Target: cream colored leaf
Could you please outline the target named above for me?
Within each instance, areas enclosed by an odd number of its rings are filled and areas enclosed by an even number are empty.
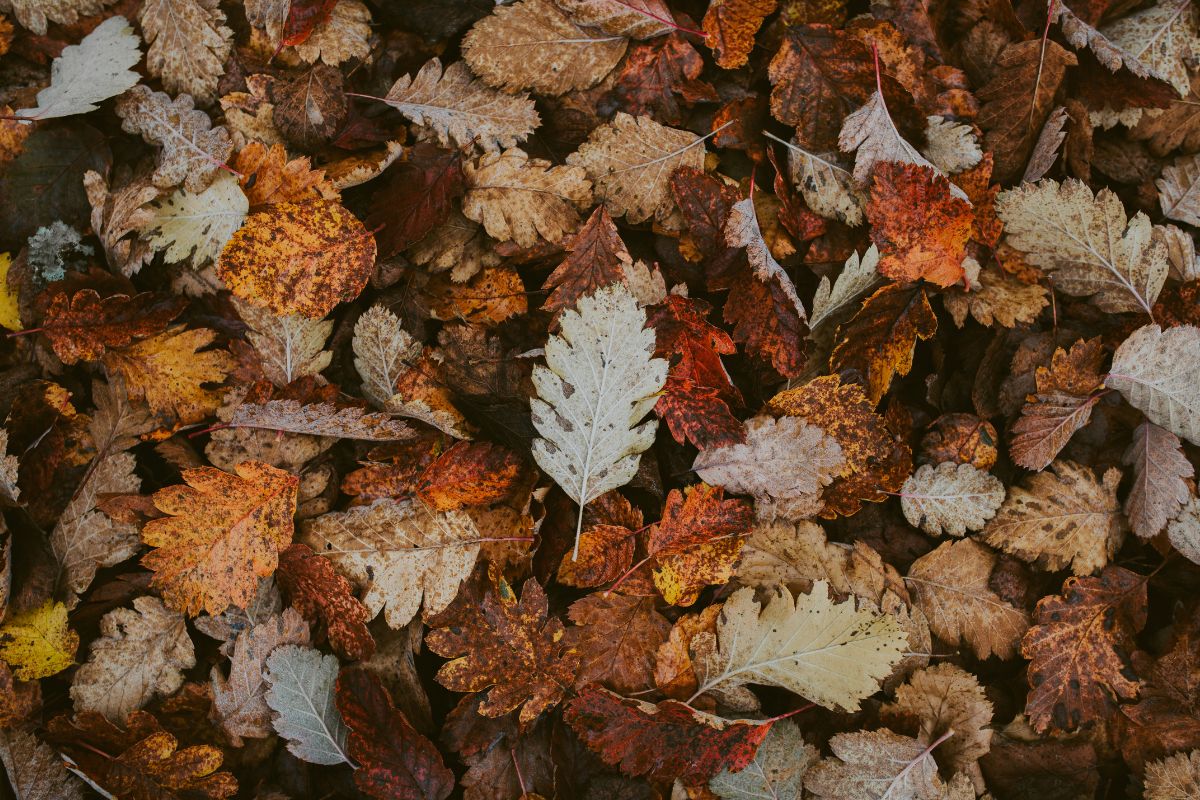
[[[835,154],[818,154],[807,151],[796,142],[790,142],[765,131],[765,135],[785,145],[788,149],[788,159],[789,173],[792,184],[798,188],[810,209],[826,218],[835,219],[853,227],[862,224],[864,220],[863,205],[865,200],[854,183],[853,174],[838,163]]]
[[[879,255],[877,248],[873,243],[861,257],[856,251],[850,255],[832,286],[827,276],[822,277],[812,301],[813,310],[809,320],[810,331],[816,331],[822,324],[839,317],[843,311],[852,308],[854,303],[873,287],[882,280],[877,270]]]
[[[1145,800],[1194,800],[1200,796],[1200,750],[1194,750],[1190,754],[1181,752],[1158,761],[1147,763],[1145,778]]]
[[[117,0],[0,0],[0,12],[11,12],[21,26],[40,36],[46,35],[47,23],[52,22],[62,25],[70,25],[82,18],[100,13],[105,8],[113,4]]]
[[[1005,487],[999,479],[966,463],[943,462],[935,467],[928,464],[922,466],[905,481],[900,493],[902,510],[909,523],[934,536],[944,535],[964,536],[968,530],[978,531],[993,517],[1005,498]]]
[[[1104,27],[1101,32],[1115,45],[1131,55],[1152,72],[1168,81],[1183,98],[1188,94],[1190,79],[1189,67],[1200,53],[1200,47],[1191,0],[1161,0],[1153,6],[1128,15]]]
[[[665,279],[659,268],[640,259],[632,263],[627,261],[622,263],[622,277],[625,284],[637,301],[639,306],[644,307],[662,304],[667,299],[667,289]]]
[[[1016,654],[1020,640],[1029,626],[1029,615],[1004,600],[991,589],[989,581],[998,557],[993,551],[971,539],[946,542],[913,563],[906,578],[915,603],[925,614],[935,635],[955,647],[962,641],[981,659],[994,655],[1006,660]]]
[[[1122,39],[1129,42],[1136,49],[1143,52],[1136,53],[1125,47],[1120,41],[1109,38],[1114,26],[1108,26],[1105,33],[1084,22],[1062,3],[1054,10],[1064,35],[1075,49],[1088,48],[1103,66],[1113,72],[1124,68],[1139,78],[1150,79],[1170,80],[1166,72],[1161,72],[1151,66],[1151,59],[1138,58],[1145,55],[1141,43],[1135,41],[1141,34],[1150,35],[1150,31],[1144,29],[1127,31]],[[1183,93],[1187,92],[1186,76]]]
[[[1200,261],[1198,261],[1195,249],[1195,243],[1190,234],[1174,225],[1166,224],[1157,226],[1156,229],[1166,240],[1169,266],[1169,277],[1184,282],[1200,279]]]
[[[821,508],[820,492],[844,471],[846,461],[840,445],[823,430],[797,417],[774,418],[760,415],[745,422],[746,442],[705,450],[699,453],[692,468],[702,480],[711,485],[721,486],[733,493],[754,496],[756,513],[761,520],[769,521],[778,517],[793,521],[812,516]]]
[[[480,20],[461,40],[462,55],[472,71],[490,85],[510,91],[529,89],[539,94],[560,95],[568,91],[586,89],[601,81],[617,64],[624,54],[628,40],[624,36],[578,25],[548,0],[520,0],[510,5],[498,6],[492,14]]]
[[[801,321],[807,321],[807,314],[796,292],[793,282],[786,272],[773,256],[763,236],[752,197],[748,197],[734,204],[724,229],[726,244],[732,247],[744,247],[755,276],[761,283],[768,284],[775,280],[794,306]]]
[[[480,550],[480,535],[470,517],[461,511],[435,512],[418,501],[381,499],[367,506],[356,506],[341,512],[331,512],[306,522],[298,539],[330,559],[360,592],[363,602],[374,616],[383,610],[388,625],[395,630],[409,623],[423,606],[427,615],[437,614],[456,597],[461,581],[470,575]]]
[[[443,74],[441,62],[436,57],[425,64],[414,78],[405,76],[396,81],[383,100],[416,124],[427,126],[434,132],[442,146],[470,147],[476,144],[488,152],[513,147],[524,140],[538,127],[540,120],[531,98],[526,94],[510,95],[491,88],[473,76],[464,62],[456,62],[448,66]]]
[[[597,27],[609,33],[623,36],[633,39],[647,39],[668,33],[676,28],[670,11],[662,0],[555,0],[555,4],[574,22],[580,25]]]
[[[1117,349],[1105,385],[1119,391],[1129,403],[1143,412],[1150,421],[1195,444],[1200,444],[1200,327],[1185,325],[1162,330],[1155,324],[1136,329]]]
[[[705,153],[702,138],[690,132],[663,126],[646,116],[634,117],[619,111],[610,122],[594,130],[576,152],[567,157],[567,164],[585,168],[595,185],[595,193],[614,217],[624,215],[631,225],[653,218],[663,221],[676,209],[670,190],[670,175],[681,166],[688,166],[698,170],[703,168]]]
[[[377,407],[386,408],[395,394],[397,380],[421,354],[422,345],[402,328],[399,318],[384,305],[373,306],[360,316],[355,325],[352,346],[355,367],[362,381],[362,394]]]
[[[51,84],[37,94],[37,107],[15,111],[16,116],[42,120],[86,113],[97,109],[100,102],[123,93],[138,83],[139,75],[130,69],[141,60],[140,40],[124,17],[114,16],[101,23],[77,45],[65,47],[51,65]]]
[[[1105,566],[1123,541],[1125,528],[1116,494],[1122,472],[1111,467],[1098,482],[1091,469],[1061,458],[1052,463],[1047,470],[1030,475],[1024,485],[1012,487],[999,511],[986,526],[982,538],[987,543],[1047,571],[1069,568],[1077,575],[1092,574]]]
[[[335,765],[350,761],[345,752],[347,732],[334,698],[334,687],[339,671],[339,662],[335,656],[322,654],[311,648],[288,644],[276,648],[267,658],[266,680],[270,686],[265,697],[267,704],[276,714],[272,723],[279,735],[288,741],[288,750],[299,759],[314,764]]]
[[[541,159],[530,159],[525,152],[515,148],[499,153],[484,154],[476,163],[465,164],[463,169],[467,190],[462,202],[462,212],[467,218],[482,224],[488,235],[500,241],[514,241],[522,247],[532,247],[541,237],[552,243],[557,243],[580,226],[579,212],[592,204],[591,184],[584,169],[577,166],[555,166]]]
[[[333,7],[327,19],[315,27],[309,37],[302,43],[295,46],[296,54],[306,63],[313,63],[319,60],[331,66],[336,66],[352,59],[364,59],[370,54],[371,28],[371,15],[367,6],[359,0],[340,0]]]
[[[953,287],[942,293],[943,304],[960,329],[965,324],[968,314],[982,325],[1012,328],[1019,324],[1029,324],[1035,321],[1043,308],[1049,305],[1048,290],[1043,286],[1021,282],[990,264],[979,272],[969,289]]]
[[[179,689],[184,679],[183,671],[194,666],[196,662],[192,641],[188,635],[185,616],[168,608],[156,597],[143,596],[133,599],[133,609],[117,608],[104,616],[100,624],[100,637],[91,644],[88,661],[76,671],[70,691],[77,711],[97,711],[116,723],[123,721],[129,713],[143,706],[155,695],[169,696]]]
[[[433,273],[450,270],[452,280],[459,283],[467,281],[486,268],[498,265],[502,259],[495,251],[493,242],[486,234],[480,224],[463,216],[459,208],[454,208],[446,221],[408,249],[405,254],[412,263],[425,266]]]
[[[222,171],[207,188],[195,194],[180,186],[170,195],[151,204],[152,218],[140,232],[156,251],[163,251],[165,263],[190,262],[196,269],[215,261],[233,233],[240,227],[249,210],[249,202],[236,177]]]
[[[945,786],[938,773],[938,766],[926,743],[882,729],[880,730],[837,734],[828,743],[835,757],[822,760],[811,768],[806,776],[806,787],[815,797],[824,800],[958,800],[959,795],[947,795]],[[968,791],[967,797],[974,797],[974,791]]]
[[[20,490],[17,484],[19,468],[19,461],[16,456],[8,453],[9,437],[7,429],[0,427],[0,497],[14,504],[19,501]]]
[[[159,147],[158,166],[151,179],[156,187],[166,189],[182,184],[190,192],[200,192],[210,184],[234,148],[226,128],[220,127],[212,128],[210,119],[203,111],[195,109],[192,97],[183,93],[173,100],[165,93],[152,91],[144,85],[138,85],[126,92],[116,104],[116,111],[121,120],[124,132],[141,134],[146,142]]]
[[[271,712],[266,702],[266,660],[276,648],[288,644],[303,646],[309,645],[309,626],[296,609],[289,607],[280,615],[273,615],[237,633],[230,658],[229,677],[225,677],[220,667],[214,666],[211,673],[214,718],[219,721],[220,728],[235,747],[242,747],[242,737],[264,738],[272,734]]]
[[[0,758],[12,789],[15,800],[81,800],[85,797],[83,783],[65,768],[62,757],[54,750],[37,739],[30,732],[15,729],[0,731]]]
[[[941,172],[951,174],[975,167],[982,159],[982,151],[971,126],[954,122],[940,116],[927,116],[926,137],[927,143],[922,152]]]
[[[263,373],[276,385],[282,387],[301,377],[319,375],[330,363],[333,353],[324,349],[326,341],[332,332],[334,323],[328,320],[310,319],[301,315],[278,316],[267,310],[244,302],[234,296],[233,302],[238,314],[249,327],[247,337],[260,356]]]
[[[1192,497],[1179,513],[1167,526],[1167,538],[1175,549],[1186,558],[1196,564],[1200,564],[1200,498]]]
[[[691,648],[695,658],[699,687],[693,698],[711,692],[720,702],[738,710],[757,708],[758,703],[745,684],[782,687],[826,708],[849,711],[858,710],[860,701],[878,690],[880,681],[888,676],[907,650],[907,637],[893,616],[857,608],[853,597],[837,604],[828,597],[828,583],[816,581],[811,592],[794,599],[786,588],[778,585],[761,610],[752,588],[739,589],[729,597],[718,616],[715,633],[701,632],[692,639]]]
[[[533,440],[533,456],[539,467],[579,506],[576,536],[576,550],[585,506],[595,498],[629,482],[637,472],[641,453],[653,444],[658,421],[640,422],[652,409],[666,381],[668,362],[654,357],[655,331],[646,327],[646,314],[623,283],[616,283],[581,298],[575,308],[564,310],[559,317],[560,333],[551,336],[545,346],[546,366],[535,365],[532,380],[537,396],[530,399],[533,424],[541,438]]]
[[[788,719],[773,724],[748,766],[737,772],[723,771],[709,781],[708,788],[723,800],[800,800],[805,772],[818,758],[818,750],[806,744],[798,727]]]
[[[151,184],[149,175],[140,175],[119,186],[111,187],[100,173],[88,170],[84,175],[83,183],[92,211],[90,217],[93,230],[102,243],[108,263],[127,278],[134,275],[153,258],[154,252],[148,243],[133,235],[146,227],[154,216],[149,204],[160,196],[161,191]]]
[[[165,90],[171,94],[189,93],[200,103],[207,105],[216,99],[218,81],[224,73],[224,64],[232,48],[232,32],[225,24],[226,16],[219,6],[219,0],[146,0],[139,13],[139,22],[150,46],[147,55],[147,66],[150,73],[160,79]]]
[[[1047,178],[1036,184],[1026,184],[1001,193],[997,202],[997,213],[1005,225],[1008,243],[1025,254],[1030,262],[1052,274],[1057,288],[1072,296],[1093,296],[1097,305],[1106,312],[1150,312],[1167,276],[1166,246],[1161,236],[1154,235],[1150,219],[1140,212],[1128,221],[1121,200],[1111,191],[1103,188],[1094,197],[1087,185],[1076,179],[1069,179],[1061,185]]]
[[[414,431],[406,424],[392,419],[390,415],[383,413],[366,413],[360,408],[351,407],[339,408],[331,403],[304,404],[295,400],[270,400],[263,404],[245,403],[235,409],[229,420],[231,427],[257,428],[305,435],[367,441],[394,441],[414,437]]]
[[[1200,155],[1178,157],[1173,164],[1164,168],[1160,177],[1156,182],[1160,206],[1166,218],[1180,221],[1195,226],[1200,226],[1200,180]]]
[[[993,708],[976,676],[952,664],[944,663],[917,671],[895,693],[895,702],[884,704],[879,711],[886,721],[889,717],[914,718],[919,721],[918,739],[928,745],[950,730],[954,734],[938,746],[937,755],[940,764],[953,772],[965,772],[990,750]]]
[[[141,481],[134,473],[135,459],[131,453],[118,452],[105,456],[91,468],[92,472],[62,513],[50,536],[50,545],[60,569],[59,584],[66,589],[69,604],[90,585],[98,568],[115,566],[136,554],[141,546],[138,526],[128,523],[114,521],[96,507],[98,495],[112,493],[128,494],[140,491]]]
[[[1146,540],[1157,535],[1191,498],[1192,493],[1187,481],[1194,477],[1194,469],[1183,452],[1179,439],[1172,433],[1150,422],[1144,422],[1134,431],[1133,440],[1123,456],[1123,463],[1133,467],[1134,478],[1124,508],[1134,534]]]

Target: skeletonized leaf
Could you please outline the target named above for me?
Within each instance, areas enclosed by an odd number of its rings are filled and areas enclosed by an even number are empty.
[[[1105,385],[1118,390],[1130,404],[1142,411],[1150,421],[1195,444],[1200,444],[1200,328],[1186,324],[1162,331],[1158,325],[1149,325],[1138,329],[1117,348]]]
[[[1200,796],[1200,750],[1194,750],[1190,754],[1179,752],[1164,759],[1146,764],[1145,785],[1145,800],[1188,800]]]
[[[1006,490],[999,479],[966,463],[944,462],[936,466],[924,465],[905,481],[901,494],[901,507],[908,522],[935,536],[945,534],[963,537],[968,530],[979,531],[991,519],[1004,500]]]
[[[145,141],[161,148],[152,181],[157,188],[166,189],[182,184],[190,192],[200,192],[210,184],[233,150],[232,140],[224,127],[212,128],[211,120],[205,112],[195,109],[192,96],[180,93],[173,101],[165,92],[155,92],[144,85],[137,85],[124,94],[116,105],[116,111],[122,120],[122,129],[127,132],[141,134]]]
[[[264,404],[245,403],[237,407],[229,421],[230,426],[267,429],[301,434],[370,441],[393,441],[414,437],[414,431],[405,423],[394,420],[387,413],[366,413],[360,408],[339,408],[330,403],[304,404],[294,400],[271,400]]]
[[[1133,467],[1134,479],[1125,503],[1124,509],[1134,533],[1141,538],[1148,539],[1158,534],[1189,500],[1191,491],[1186,481],[1194,476],[1194,469],[1183,452],[1180,441],[1173,433],[1148,421],[1138,426],[1133,435],[1133,440],[1123,456],[1122,462]]]
[[[525,94],[510,95],[490,87],[475,78],[464,62],[455,62],[443,71],[440,60],[434,58],[425,64],[413,79],[405,75],[397,80],[384,99],[386,103],[417,124],[429,127],[444,147],[452,142],[459,147],[479,146],[488,151],[513,147],[526,139],[540,123],[533,101]]]
[[[555,166],[543,159],[530,159],[524,151],[514,148],[503,152],[486,154],[477,163],[463,165],[467,191],[462,202],[462,212],[466,217],[482,224],[489,236],[501,241],[514,241],[522,247],[533,247],[539,236],[556,244],[580,225],[579,211],[587,208],[592,202],[591,185],[584,170],[578,166]]]
[[[227,242],[242,224],[249,209],[249,202],[234,176],[223,172],[218,174],[211,185],[198,193],[193,193],[182,187],[177,188],[172,194],[151,203],[152,218],[142,230],[142,234],[156,251],[164,251],[164,259],[168,264],[189,261],[194,268],[200,268],[216,259]]]
[[[38,93],[36,108],[16,110],[15,115],[42,120],[85,113],[98,109],[98,103],[127,91],[139,81],[139,75],[130,69],[141,59],[140,40],[123,16],[114,16],[101,23],[77,45],[65,47],[52,64],[50,85]]]
[[[249,328],[246,335],[259,355],[263,372],[277,386],[282,387],[301,377],[319,375],[330,363],[333,352],[323,349],[334,325],[331,320],[313,319],[297,314],[280,316],[234,297],[233,304],[239,315]]]
[[[161,79],[163,88],[172,93],[190,93],[199,103],[208,104],[215,99],[219,80],[224,73],[224,64],[232,47],[232,31],[224,25],[225,15],[219,6],[219,0],[147,0],[139,12],[139,20],[150,47],[147,53],[147,67],[151,74]]]
[[[709,780],[708,789],[724,800],[800,800],[805,771],[816,761],[818,754],[816,749],[806,744],[798,727],[792,721],[782,721],[774,724],[755,754],[753,761],[745,768],[736,772],[726,770]]]
[[[336,657],[322,654],[314,649],[289,644],[277,648],[267,657],[265,679],[270,686],[265,695],[267,705],[278,715],[273,718],[274,729],[288,741],[288,750],[299,759],[315,764],[334,765],[349,761],[345,753],[347,730],[334,700],[334,686],[340,666]]]
[[[854,302],[881,280],[877,267],[879,259],[879,251],[873,243],[861,257],[856,251],[849,256],[832,286],[827,276],[822,277],[812,301],[812,313],[809,318],[810,331],[816,331],[824,322],[838,318],[843,310],[851,308]]]
[[[711,691],[723,704],[742,710],[757,708],[758,702],[744,684],[756,684],[782,687],[827,708],[850,711],[858,710],[860,701],[878,690],[880,681],[888,676],[907,648],[907,636],[892,616],[857,608],[855,598],[838,603],[829,599],[827,582],[816,581],[810,593],[794,598],[784,586],[777,586],[761,609],[752,587],[740,588],[726,601],[718,618],[715,634],[701,633],[693,638],[691,648],[697,657],[698,695]]]
[[[538,465],[580,506],[576,539],[582,526],[583,507],[601,494],[624,485],[636,474],[641,455],[653,442],[658,421],[640,422],[652,409],[666,381],[668,365],[665,360],[654,358],[655,333],[646,327],[646,314],[623,283],[606,287],[580,300],[576,310],[565,310],[559,318],[560,334],[550,337],[545,348],[547,366],[535,365],[532,377],[537,396],[530,399],[533,424],[542,438],[533,440],[533,455]]]

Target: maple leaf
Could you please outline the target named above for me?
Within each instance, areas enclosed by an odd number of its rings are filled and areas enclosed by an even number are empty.
[[[206,106],[216,98],[219,80],[224,73],[224,63],[232,48],[232,31],[224,25],[226,17],[216,0],[148,0],[139,11],[139,22],[150,46],[147,55],[147,66],[152,75],[161,79],[164,90],[174,94],[187,93]]]
[[[127,91],[116,104],[116,111],[122,120],[122,129],[129,133],[140,133],[145,141],[161,147],[152,181],[157,188],[166,189],[182,184],[189,192],[200,192],[212,182],[233,150],[233,144],[225,127],[212,128],[208,114],[194,108],[194,101],[189,94],[180,94],[173,101],[165,92],[154,92],[142,84]]]
[[[374,209],[365,222],[374,229],[383,228],[375,234],[382,256],[391,257],[421,240],[448,218],[453,208],[452,202],[465,191],[460,154],[438,148],[422,141],[410,149],[405,160],[390,167],[380,188],[371,196]]]
[[[579,665],[574,682],[576,688],[597,683],[623,693],[637,693],[654,687],[654,655],[665,640],[671,628],[670,623],[654,609],[654,599],[598,592],[571,603],[567,616],[574,624],[565,631],[564,638],[569,648],[578,653]]]
[[[761,609],[753,588],[738,589],[725,603],[716,623],[716,633],[700,633],[691,641],[700,684],[693,698],[710,691],[724,704],[736,709],[756,709],[758,701],[743,685],[748,683],[782,687],[830,709],[857,710],[860,700],[874,693],[907,647],[907,637],[893,617],[857,608],[854,598],[836,604],[828,598],[828,583],[816,580],[810,593],[793,598],[785,586],[776,586]]]
[[[818,752],[805,742],[799,728],[790,721],[775,722],[749,764],[737,772],[726,770],[709,780],[708,789],[724,800],[751,800],[755,798],[773,798],[777,800],[798,800],[802,797],[803,778],[809,767],[817,760]]]
[[[203,610],[215,615],[231,604],[243,606],[253,598],[258,577],[273,574],[278,563],[278,552],[291,543],[298,482],[295,476],[256,461],[238,464],[236,476],[208,466],[182,471],[185,484],[167,487],[153,494],[154,505],[167,516],[147,522],[142,531],[143,542],[157,549],[143,557],[142,564],[156,573],[151,584],[160,589],[166,602],[192,616]]]
[[[673,489],[668,496],[661,521],[652,528],[647,543],[647,553],[656,561],[652,579],[665,600],[672,605],[688,606],[694,603],[704,586],[727,583],[753,520],[753,510],[745,501],[724,498],[722,489],[699,484],[686,488],[686,494]]]
[[[278,315],[300,314],[313,319],[325,316],[340,302],[354,300],[364,287],[375,265],[376,249],[374,237],[356,217],[335,201],[323,200],[304,204],[280,203],[247,217],[244,224],[228,241],[217,264],[217,273],[235,295],[248,303],[266,308]]]
[[[222,171],[202,192],[192,193],[180,186],[171,194],[154,201],[148,206],[152,214],[141,231],[142,235],[156,251],[163,251],[166,263],[190,261],[193,267],[199,268],[216,260],[227,242],[242,224],[249,207],[248,197],[241,190],[235,177]]]
[[[724,69],[735,69],[745,65],[754,44],[755,35],[767,16],[774,12],[778,5],[778,0],[715,0],[709,5],[702,22],[702,28],[705,34],[705,43],[713,50],[716,63]]]
[[[878,271],[887,277],[900,281],[926,280],[940,286],[950,286],[963,278],[962,264],[973,221],[970,203],[950,194],[950,184],[944,177],[921,165],[884,162],[876,166],[866,214],[871,223],[871,237],[879,249]]]
[[[924,465],[905,481],[901,495],[902,510],[909,523],[937,536],[944,534],[963,536],[969,530],[981,530],[987,521],[993,517],[1005,499],[1005,488],[998,479],[968,464],[945,462],[936,466]]]
[[[424,604],[427,615],[437,613],[446,608],[458,592],[460,582],[470,574],[479,553],[481,537],[470,517],[461,511],[435,512],[421,503],[403,500],[380,499],[369,505],[325,514],[305,523],[300,540],[331,560],[363,594],[362,599],[372,618],[383,609],[389,627],[399,628],[407,624]]]
[[[1189,324],[1162,330],[1156,324],[1138,328],[1116,349],[1110,373],[1105,377],[1105,385],[1118,391],[1136,408],[1142,411],[1150,421],[1194,443],[1200,443],[1200,392],[1195,391],[1200,377],[1200,350],[1195,346],[1200,339],[1200,329]]]
[[[143,706],[155,695],[169,696],[179,689],[184,680],[183,671],[196,665],[193,643],[188,635],[184,615],[166,608],[160,599],[148,596],[133,599],[133,609],[119,608],[105,615],[101,621],[99,638],[92,642],[88,661],[77,670],[72,681],[71,694],[77,711],[95,711],[112,720],[121,721],[131,712]]]
[[[63,767],[62,758],[57,752],[28,732],[15,730],[0,732],[0,761],[4,767],[16,798],[20,800],[81,800],[85,797],[82,782]]]
[[[140,61],[139,39],[124,17],[115,16],[103,21],[77,45],[65,47],[52,64],[50,85],[38,93],[36,107],[15,111],[16,116],[32,120],[43,120],[96,111],[100,102],[123,93],[138,82],[139,76],[130,69]]]
[[[354,774],[355,785],[364,794],[382,800],[445,800],[454,789],[454,775],[444,764],[434,744],[417,732],[401,712],[397,709],[379,677],[362,669],[342,670],[336,682],[336,700],[338,709],[349,731],[346,741],[346,752],[358,765]]]
[[[212,669],[210,681],[213,699],[213,712],[222,730],[235,746],[242,746],[242,737],[265,738],[273,733],[270,707],[266,703],[266,660],[276,648],[289,644],[305,647],[309,642],[309,630],[297,609],[288,608],[281,614],[274,614],[244,628],[233,641],[228,678],[217,666]]]
[[[1117,700],[1135,698],[1140,684],[1128,658],[1135,645],[1134,636],[1146,623],[1146,581],[1143,577],[1113,565],[1095,577],[1070,577],[1064,582],[1062,595],[1044,597],[1038,602],[1033,624],[1022,641],[1022,655],[1031,661],[1027,675],[1031,688],[1025,710],[1034,729],[1040,732],[1048,729],[1071,730],[1086,722],[1107,718]]]
[[[663,126],[645,116],[634,117],[619,111],[609,123],[595,129],[577,151],[566,158],[567,164],[584,168],[593,182],[595,191],[611,214],[625,217],[630,224],[637,224],[651,218],[664,222],[675,208],[670,187],[671,176],[679,168],[688,167],[698,170],[703,167],[705,151],[702,138],[690,132]]]
[[[605,762],[632,776],[646,775],[657,781],[681,780],[686,784],[702,783],[724,770],[739,771],[751,763],[758,748],[772,727],[770,723],[753,724],[746,721],[728,721],[693,709],[685,704],[670,700],[654,705],[639,700],[623,698],[593,684],[585,688],[567,704],[564,719],[584,742]]]
[[[287,644],[276,648],[267,658],[265,678],[269,686],[265,696],[267,704],[275,714],[272,724],[281,737],[288,741],[288,750],[299,759],[315,764],[335,765],[350,761],[346,753],[347,729],[335,704],[334,689],[339,667],[337,659],[308,647]]]
[[[834,800],[920,800],[927,798],[943,798],[960,800],[962,793],[950,794],[938,773],[938,766],[933,757],[933,746],[882,728],[881,730],[837,734],[830,739],[830,747],[835,757],[820,761],[808,770],[805,777],[806,788],[816,797]],[[966,789],[967,798],[973,792],[968,782]]]
[[[494,591],[489,591],[478,606],[470,609],[468,620],[452,628],[437,628],[426,634],[426,644],[433,653],[452,659],[438,670],[436,680],[451,691],[472,692],[487,690],[487,695],[479,707],[479,714],[495,717],[519,709],[521,725],[529,725],[540,714],[560,702],[578,667],[578,654],[566,645],[562,621],[549,616],[546,595],[538,582],[531,578],[524,583],[519,600],[509,585],[502,580]]]
[[[585,89],[597,83],[615,67],[625,52],[627,41],[625,37],[579,26],[548,0],[519,0],[511,5],[497,6],[494,12],[480,21],[463,37],[461,45],[464,59],[474,73],[490,85],[510,91],[529,89],[543,95],[560,95],[571,90]]]
[[[512,492],[523,472],[524,462],[512,451],[491,443],[459,442],[440,456],[423,471],[419,479],[417,495],[426,505],[437,511],[445,511],[466,506],[481,506],[501,501]]]
[[[15,677],[20,680],[35,680],[55,674],[73,665],[80,640],[78,634],[68,626],[66,606],[47,599],[43,604],[18,613],[9,614],[0,630],[0,659],[10,666]]]
[[[914,603],[923,610],[935,635],[950,643],[964,642],[980,659],[994,654],[1008,659],[1016,653],[1018,643],[1030,624],[1027,614],[996,594],[989,582],[998,560],[993,551],[971,539],[947,542],[913,562],[905,581],[911,588]]]
[[[977,678],[959,667],[945,663],[916,671],[905,684],[896,689],[896,701],[881,707],[881,716],[903,723],[913,720],[918,731],[918,741],[932,743],[949,731],[954,733],[938,746],[938,757],[943,765],[955,772],[965,772],[989,751],[993,732],[989,726],[992,720],[993,708]]]
[[[916,341],[930,339],[937,330],[937,322],[924,289],[919,283],[911,286],[891,285],[881,288],[868,298],[854,317],[839,327],[837,333],[838,343],[831,354],[830,369],[836,372],[857,371],[866,384],[866,394],[872,404],[877,404],[888,389],[895,376],[907,374],[911,368]]]
[[[94,289],[83,289],[72,295],[55,286],[49,295],[41,328],[59,358],[68,366],[82,360],[97,360],[110,348],[120,348],[135,340],[158,334],[187,307],[187,301],[181,298],[166,298],[147,291],[136,295],[116,294],[102,298]]]
[[[489,235],[501,241],[515,241],[520,247],[533,247],[539,236],[555,244],[579,225],[578,210],[586,208],[592,201],[591,184],[581,166],[553,166],[547,161],[529,158],[525,152],[515,148],[499,153],[486,154],[476,163],[463,165],[467,191],[462,202],[462,212],[466,217],[482,224]]]
[[[1069,351],[1057,348],[1048,367],[1038,367],[1035,373],[1036,393],[1029,396],[1019,418],[1012,428],[1013,437],[1011,451],[1014,462],[1028,469],[1044,470],[1065,446],[1075,432],[1086,425],[1101,394],[1096,391],[1102,387],[1103,377],[1100,371],[1104,356],[1100,338],[1075,343]]]
[[[333,329],[333,321],[310,319],[300,314],[279,315],[233,297],[234,308],[248,327],[246,337],[258,353],[263,374],[276,386],[283,387],[300,378],[317,375],[330,365],[333,353],[323,348]]]
[[[1149,312],[1167,276],[1166,248],[1161,236],[1155,235],[1150,220],[1140,212],[1127,220],[1124,208],[1115,194],[1105,188],[1095,194],[1082,182],[1072,178],[1060,185],[1047,178],[1036,184],[1022,186],[999,194],[996,211],[1005,225],[1008,243],[1024,253],[1029,262],[1052,274],[1057,289],[1074,296],[1092,296],[1099,307],[1108,312]]]
[[[366,626],[373,614],[353,594],[353,587],[346,578],[339,574],[329,560],[315,553],[307,545],[296,543],[281,552],[279,565],[275,577],[281,589],[287,594],[293,605],[310,623],[322,623],[331,646],[339,656],[352,660],[366,660],[375,652],[375,642]]]

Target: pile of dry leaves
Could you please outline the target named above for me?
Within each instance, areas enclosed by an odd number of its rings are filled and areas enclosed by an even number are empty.
[[[0,325],[0,693],[0,759],[20,800],[211,798],[965,800],[1200,799],[1200,260],[1200,4],[1187,0],[66,0],[0,0]]]

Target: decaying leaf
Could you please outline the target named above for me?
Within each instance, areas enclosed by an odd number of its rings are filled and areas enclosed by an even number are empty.
[[[48,600],[43,604],[20,613],[9,615],[0,630],[0,658],[12,668],[13,675],[21,680],[34,680],[56,674],[74,664],[79,641],[79,635],[68,626],[66,606]]]
[[[529,159],[525,152],[515,148],[499,153],[486,154],[476,163],[463,166],[467,190],[462,206],[464,216],[482,224],[488,235],[500,241],[514,241],[522,247],[532,247],[540,237],[556,244],[579,226],[578,209],[585,208],[591,203],[591,186],[583,169],[577,166],[554,166],[541,159]]]
[[[338,662],[335,657],[323,654],[311,648],[288,644],[276,648],[267,658],[265,678],[269,686],[265,696],[266,703],[275,714],[272,724],[279,735],[288,741],[288,750],[301,760],[316,764],[334,765],[349,761],[346,751],[347,730],[334,699],[334,688],[338,673]]]
[[[924,465],[905,481],[901,495],[901,506],[906,518],[912,525],[920,527],[932,535],[964,536],[968,530],[978,531],[993,517],[1005,498],[1005,488],[999,480],[969,464],[957,464],[945,462],[936,466]]]
[[[1200,339],[1200,329],[1189,324],[1163,330],[1155,324],[1137,329],[1117,348],[1109,374],[1105,378],[1105,385],[1121,392],[1131,404],[1144,412],[1150,421],[1193,443],[1200,443],[1200,392],[1195,391],[1200,377],[1200,349],[1195,345]]]
[[[116,109],[123,122],[122,127],[127,132],[141,134],[146,141],[160,147],[157,168],[152,177],[154,185],[164,190],[181,184],[190,192],[200,192],[213,182],[219,169],[227,168],[224,163],[234,147],[225,128],[213,127],[207,114],[194,108],[194,100],[189,94],[180,94],[173,101],[166,93],[153,91],[144,85],[138,85],[126,92],[117,103]]]

